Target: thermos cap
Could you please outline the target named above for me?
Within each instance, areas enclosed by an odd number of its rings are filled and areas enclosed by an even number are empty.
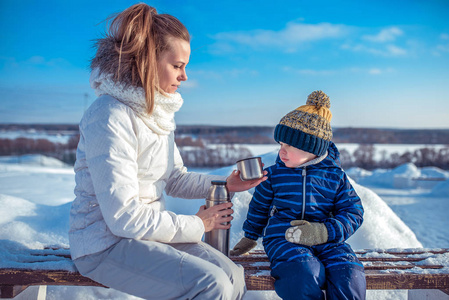
[[[227,183],[226,181],[220,180],[213,180],[212,179],[211,184],[216,185],[226,185]]]
[[[230,197],[228,188],[227,187],[227,182],[222,180],[212,180],[211,183],[206,199],[207,200],[211,200],[221,202],[225,201],[226,202],[230,201]]]

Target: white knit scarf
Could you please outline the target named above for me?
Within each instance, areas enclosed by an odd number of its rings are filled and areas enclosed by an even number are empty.
[[[179,93],[170,94],[166,93],[167,97],[156,91],[155,90],[154,108],[151,115],[147,113],[147,107],[145,99],[145,93],[143,88],[129,86],[125,88],[125,85],[121,83],[115,83],[112,79],[113,74],[99,74],[99,70],[97,69],[92,71],[90,78],[90,84],[98,97],[105,94],[110,95],[131,108],[151,130],[160,135],[168,135],[177,128],[174,119],[174,115],[181,107],[183,103],[183,99]]]

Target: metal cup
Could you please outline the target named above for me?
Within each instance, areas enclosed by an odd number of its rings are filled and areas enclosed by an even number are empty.
[[[238,170],[240,171],[240,176],[241,180],[245,181],[250,180],[259,179],[263,177],[263,170],[261,157],[250,157],[252,158],[248,158],[240,160],[236,162]]]

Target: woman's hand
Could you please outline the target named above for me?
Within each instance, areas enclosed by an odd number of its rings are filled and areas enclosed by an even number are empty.
[[[238,192],[245,191],[258,185],[262,182],[266,180],[268,178],[264,175],[267,175],[267,171],[263,171],[264,177],[257,179],[246,181],[242,181],[240,177],[240,171],[235,169],[227,179],[227,186],[230,192]]]
[[[202,219],[205,228],[205,232],[208,232],[214,229],[229,229],[231,226],[231,220],[233,219],[232,214],[235,211],[231,208],[233,204],[230,202],[226,202],[228,203],[218,204],[207,209],[205,205],[201,206],[199,210],[196,215]]]

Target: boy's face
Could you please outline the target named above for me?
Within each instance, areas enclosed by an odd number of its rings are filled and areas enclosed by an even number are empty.
[[[289,145],[282,142],[280,142],[281,148],[279,151],[279,154],[280,158],[288,168],[295,168],[317,157],[315,154],[309,153]]]

